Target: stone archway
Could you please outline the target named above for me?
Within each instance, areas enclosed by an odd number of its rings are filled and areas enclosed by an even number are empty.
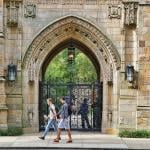
[[[117,109],[118,107],[117,102],[118,96],[117,98],[118,82],[118,71],[117,71],[120,67],[120,57],[116,49],[110,40],[100,31],[98,27],[86,20],[75,16],[68,16],[57,20],[49,25],[38,34],[34,39],[27,50],[23,59],[23,64],[22,62],[23,70],[22,74],[23,76],[23,106],[24,128],[28,128],[34,131],[38,131],[38,98],[39,92],[38,94],[39,85],[38,85],[40,78],[41,69],[44,62],[48,55],[50,55],[53,49],[58,45],[71,38],[80,42],[84,44],[88,48],[98,61],[101,67],[102,74],[103,78],[104,88],[103,93],[104,97],[103,110],[103,116],[102,131],[109,127],[117,128]],[[109,86],[108,82],[113,82],[113,86],[111,88],[112,96],[112,100],[111,104],[113,105],[111,108],[111,112],[108,112],[108,96],[109,90],[108,86]],[[114,117],[108,118],[111,116],[108,114],[113,114]],[[109,122],[108,124],[108,119],[111,120],[111,126]]]

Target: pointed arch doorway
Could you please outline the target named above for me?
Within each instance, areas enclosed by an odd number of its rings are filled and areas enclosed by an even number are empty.
[[[46,103],[46,99],[50,97],[55,101],[55,106],[59,111],[61,103],[60,105],[59,99],[63,96],[65,97],[69,104],[71,104],[72,109],[72,113],[69,118],[70,120],[70,126],[72,130],[82,130],[89,131],[96,130],[101,131],[102,115],[102,108],[103,88],[102,81],[100,81],[100,65],[94,55],[94,54],[90,53],[90,49],[80,42],[71,38],[61,43],[55,47],[47,57],[47,58],[43,64],[42,69],[42,75],[41,79],[42,79],[39,83],[39,126],[40,130],[44,129],[45,125],[45,122],[43,116],[44,114],[48,115],[48,108]],[[86,75],[86,79],[84,78],[76,77],[79,75],[73,75],[73,71],[68,72],[68,76],[64,78],[54,78],[52,77],[45,80],[44,76],[45,76],[46,69],[47,67],[53,60],[63,49],[67,49],[68,56],[67,61],[63,64],[67,63],[67,67],[69,64],[72,70],[76,62],[72,60],[73,61],[69,60],[69,55],[76,57],[76,53],[81,54],[81,52],[87,57],[86,60],[89,59],[88,64],[94,72],[92,73],[93,79],[89,78]],[[63,53],[63,58],[64,56],[67,53]],[[84,64],[81,64],[77,67],[81,67],[82,66],[79,66]],[[96,75],[94,79],[94,77],[95,73],[96,71]],[[86,70],[86,67],[85,69],[86,71],[90,71],[91,70]],[[77,50],[75,49],[80,49],[76,52]],[[78,60],[78,62],[80,61],[82,60]],[[67,73],[68,69],[66,69]],[[71,47],[70,45],[71,42]],[[54,70],[49,70],[52,71]]]
[[[102,91],[103,95],[102,111],[102,115],[101,128],[103,133],[108,128],[118,129],[118,103],[119,77],[119,69],[121,64],[120,60],[120,56],[117,50],[108,37],[108,36],[101,32],[99,26],[92,23],[88,20],[75,16],[69,15],[71,16],[66,16],[55,21],[50,23],[49,25],[40,31],[30,44],[26,52],[25,52],[22,64],[22,78],[23,76],[22,84],[23,88],[22,92],[23,98],[23,120],[24,128],[28,130],[38,132],[40,128],[39,123],[40,118],[39,117],[39,81],[42,81],[42,74],[45,67],[46,70],[47,65],[53,57],[63,49],[59,47],[65,46],[68,40],[72,38],[76,42],[76,46],[80,46],[80,48],[88,57],[95,66],[96,70],[98,74],[98,81],[103,81],[103,87]]]

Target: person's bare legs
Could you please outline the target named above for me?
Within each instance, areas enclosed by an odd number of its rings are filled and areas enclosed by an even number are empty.
[[[70,129],[67,129],[68,136],[69,140],[67,141],[72,141],[71,133]]]
[[[57,138],[59,141],[61,133],[61,129],[59,128],[58,128],[56,140]]]

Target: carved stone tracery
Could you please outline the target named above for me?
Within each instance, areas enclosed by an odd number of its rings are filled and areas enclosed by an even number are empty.
[[[21,2],[13,0],[9,0],[9,2],[8,0],[6,4],[7,10],[7,25],[10,26],[18,26],[18,17],[19,3]]]
[[[109,65],[109,63],[112,63],[116,69],[120,67],[120,59],[119,55],[112,44],[103,34],[100,30],[99,30],[93,25],[83,20],[73,16],[68,16],[70,17],[63,18],[47,27],[34,39],[25,55],[23,62],[23,66],[26,68],[30,68],[31,61],[29,60],[34,60],[35,64],[35,75],[38,76],[38,71],[41,66],[41,65],[45,58],[49,53],[51,47],[51,49],[58,45],[61,42],[69,38],[76,38],[76,36],[78,41],[79,39],[81,43],[88,43],[90,48],[91,45],[91,50],[94,49],[93,52],[94,53],[101,64],[104,68],[102,69],[106,71],[105,72],[106,79],[109,74],[110,70]]]
[[[125,14],[125,25],[136,25],[137,23],[137,16],[138,2],[124,2]]]

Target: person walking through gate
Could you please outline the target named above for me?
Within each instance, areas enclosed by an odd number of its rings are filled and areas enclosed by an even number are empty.
[[[51,126],[53,126],[55,132],[56,130],[57,132],[57,123],[56,119],[57,119],[56,113],[55,106],[53,103],[53,102],[52,98],[48,98],[47,101],[47,103],[49,107],[49,109],[48,122],[45,129],[44,134],[43,136],[39,137],[40,139],[44,140]]]
[[[57,136],[54,140],[54,143],[58,143],[59,141],[62,129],[66,129],[68,134],[68,138],[69,138],[67,142],[65,143],[72,143],[72,139],[71,134],[69,121],[68,106],[67,102],[66,102],[64,97],[63,96],[60,100],[60,101],[62,104],[60,111],[57,113],[60,115],[60,119],[58,125]]]
[[[92,128],[91,127],[89,123],[88,114],[88,102],[87,104],[88,99],[84,98],[83,102],[80,107],[80,109],[78,113],[79,114],[81,114],[82,128],[85,128],[85,121],[86,123],[88,128]]]

